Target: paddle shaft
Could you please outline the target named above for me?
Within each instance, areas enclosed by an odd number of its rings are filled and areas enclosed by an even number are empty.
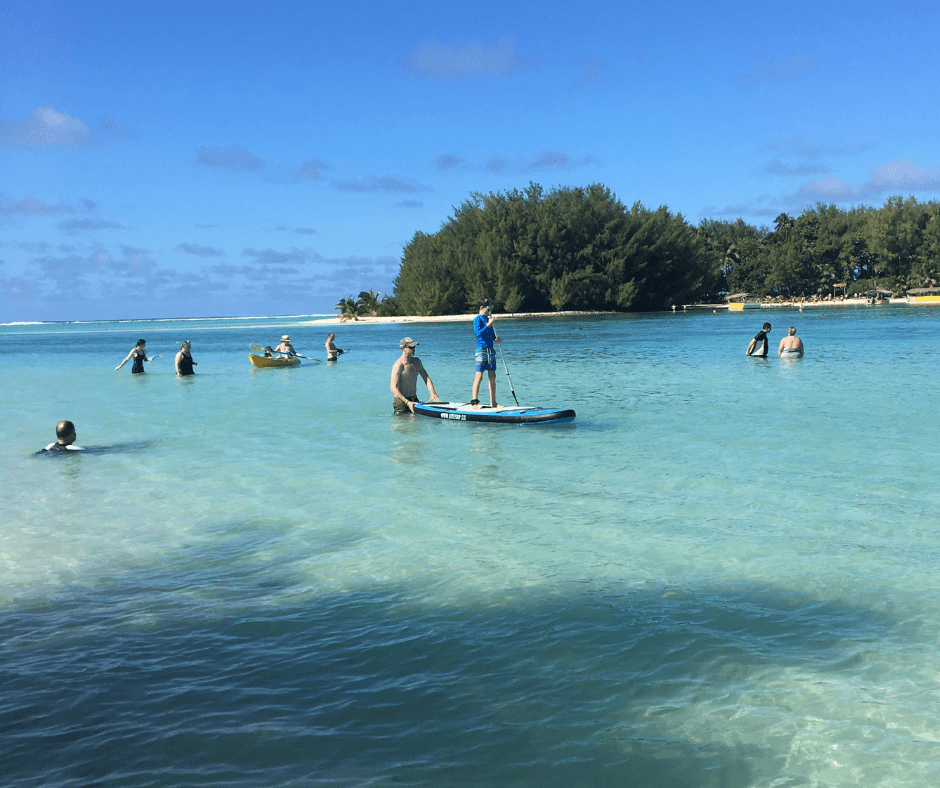
[[[520,404],[514,390],[512,382],[501,346],[501,342],[499,342],[494,327],[494,339],[497,340],[496,343],[499,348],[500,356],[502,360],[509,385],[512,394],[517,406]]]

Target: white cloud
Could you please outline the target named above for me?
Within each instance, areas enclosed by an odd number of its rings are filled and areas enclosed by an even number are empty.
[[[25,146],[32,145],[85,145],[91,140],[91,132],[81,121],[47,107],[37,107],[28,119],[21,122],[0,121],[0,144]]]
[[[912,161],[898,161],[879,165],[874,169],[870,178],[862,184],[853,185],[841,178],[823,178],[808,182],[800,187],[798,196],[812,200],[827,200],[835,202],[853,202],[891,193],[935,192],[940,190],[940,167],[924,168]]]

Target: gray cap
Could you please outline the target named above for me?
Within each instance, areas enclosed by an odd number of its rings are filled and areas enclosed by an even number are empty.
[[[410,347],[414,348],[419,344],[409,337],[404,337],[400,342],[400,348],[404,349],[406,347]]]

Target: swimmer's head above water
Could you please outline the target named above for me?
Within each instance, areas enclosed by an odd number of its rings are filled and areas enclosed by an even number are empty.
[[[59,443],[63,445],[71,445],[76,440],[77,436],[75,426],[71,421],[63,420],[56,425],[56,435]]]

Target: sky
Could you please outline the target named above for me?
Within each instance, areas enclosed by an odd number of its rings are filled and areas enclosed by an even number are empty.
[[[435,233],[472,194],[603,183],[626,205],[665,206],[692,222],[726,219],[770,226],[781,211],[796,215],[817,204],[878,205],[897,193],[924,201],[940,198],[939,4],[923,2],[660,3],[440,2],[251,3],[25,2],[0,0],[0,322],[332,313],[339,299],[367,289],[390,294],[404,248],[416,232]]]

